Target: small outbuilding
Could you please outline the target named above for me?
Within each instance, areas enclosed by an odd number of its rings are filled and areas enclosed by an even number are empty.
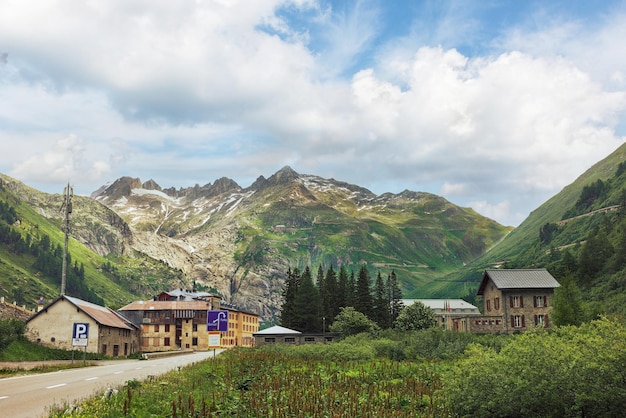
[[[257,332],[253,334],[257,346],[269,344],[276,344],[280,343],[285,344],[293,344],[297,345],[304,344],[327,343],[332,342],[338,339],[339,335],[335,333],[304,333],[277,325]]]

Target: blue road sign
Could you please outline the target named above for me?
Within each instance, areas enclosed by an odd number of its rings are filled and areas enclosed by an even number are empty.
[[[72,342],[72,346],[87,346],[88,339],[89,323],[74,323],[73,325]]]
[[[228,331],[228,311],[222,310],[217,311],[208,311],[207,316],[207,331],[219,331],[224,332]]]

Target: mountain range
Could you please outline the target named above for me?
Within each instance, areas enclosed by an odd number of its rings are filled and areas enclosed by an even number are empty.
[[[275,320],[282,301],[282,291],[287,270],[345,265],[354,272],[366,264],[372,275],[396,272],[405,298],[458,297],[474,294],[480,269],[513,262],[522,255],[528,259],[525,266],[536,266],[547,252],[539,238],[542,225],[559,222],[576,204],[580,194],[590,182],[614,177],[617,166],[626,160],[626,146],[622,146],[536,210],[516,229],[504,226],[467,208],[460,207],[435,194],[410,191],[377,195],[362,187],[331,179],[299,173],[286,166],[268,178],[261,176],[246,189],[227,177],[189,188],[163,188],[152,180],[124,177],[100,188],[89,196],[74,196],[72,201],[70,253],[74,262],[84,266],[85,285],[112,307],[176,287],[196,287],[218,293],[228,302],[259,313],[266,322]],[[14,209],[20,222],[10,225],[29,241],[48,233],[53,244],[62,245],[63,195],[39,192],[8,176],[0,175],[0,200]],[[34,256],[13,253],[10,246],[0,244],[0,295],[26,304],[42,295],[51,298],[58,293],[59,277],[47,277],[34,267]],[[581,238],[586,229],[578,224]],[[617,179],[612,187],[621,187]]]

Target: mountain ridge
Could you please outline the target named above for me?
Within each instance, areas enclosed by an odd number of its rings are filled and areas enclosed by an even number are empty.
[[[265,318],[274,318],[281,304],[282,285],[288,268],[298,268],[344,264],[353,269],[364,263],[376,271],[384,270],[387,275],[393,268],[404,277],[405,293],[419,295],[420,283],[463,265],[501,239],[510,229],[467,208],[461,208],[434,194],[405,190],[397,194],[389,193],[378,195],[360,186],[307,174],[300,174],[286,165],[268,178],[261,176],[245,189],[224,176],[212,183],[185,188],[163,188],[152,180],[143,182],[140,178],[122,177],[94,191],[90,197],[110,209],[127,224],[133,235],[125,241],[127,252],[133,250],[165,263],[192,281],[214,288],[228,301],[261,312]]]

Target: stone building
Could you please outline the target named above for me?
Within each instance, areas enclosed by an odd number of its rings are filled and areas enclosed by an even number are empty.
[[[482,316],[472,318],[468,324],[469,331],[477,333],[509,333],[525,331],[537,327],[547,327],[551,326],[550,317],[552,309],[551,304],[554,293],[554,289],[560,286],[556,279],[545,269],[493,269],[484,271],[477,294],[483,297],[484,312]]]
[[[72,297],[66,295],[62,295],[43,308],[27,320],[25,335],[30,341],[53,348],[68,350],[77,349],[92,353],[97,353],[111,357],[128,356],[139,351],[139,329],[124,317],[111,309]],[[82,344],[77,346],[73,338],[75,324],[87,324],[87,331],[86,346]]]

